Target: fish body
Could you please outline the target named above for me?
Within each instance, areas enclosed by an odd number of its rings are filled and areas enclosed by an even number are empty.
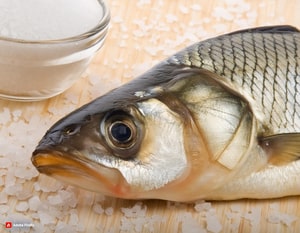
[[[190,201],[199,199],[220,200],[227,200],[243,198],[273,198],[300,194],[300,33],[296,28],[288,26],[276,26],[249,29],[226,34],[197,43],[179,52],[160,63],[136,79],[113,90],[85,105],[66,116],[49,129],[33,153],[32,161],[39,171],[78,186],[111,196],[128,199],[161,199],[177,201]]]

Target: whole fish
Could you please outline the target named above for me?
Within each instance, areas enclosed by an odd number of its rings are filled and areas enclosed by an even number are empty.
[[[163,199],[177,201],[191,201],[199,199],[218,200],[226,200],[244,198],[273,198],[300,194],[300,33],[296,28],[289,26],[274,26],[248,29],[223,35],[194,44],[163,61],[136,79],[98,98],[66,116],[49,129],[33,153],[32,160],[38,171],[75,185],[111,196],[128,199]]]

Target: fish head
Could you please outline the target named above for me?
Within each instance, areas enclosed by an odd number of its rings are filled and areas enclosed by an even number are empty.
[[[164,83],[160,83],[157,79],[154,85],[147,83],[151,73],[132,82],[122,86],[87,104],[66,116],[49,129],[33,153],[32,160],[39,172],[55,177],[68,183],[107,195],[127,199],[161,199],[181,201],[198,199],[202,191],[204,199],[213,189],[218,187],[227,180],[246,157],[255,133],[252,124],[252,116],[246,105],[230,94],[214,82],[208,81],[206,76],[197,74],[193,76],[189,73],[174,78],[168,72],[169,80],[164,79]],[[156,70],[154,78],[159,77]]]
[[[55,124],[45,135],[33,153],[32,161],[39,171],[67,182],[90,190],[100,192],[112,196],[127,198],[140,198],[139,194],[153,190],[158,189],[181,175],[185,169],[187,163],[182,140],[182,134],[183,128],[181,120],[161,102],[155,99],[150,99],[141,103],[136,103],[112,109],[107,112],[101,112],[91,115],[86,111],[80,111]],[[83,112],[87,112],[87,116],[80,116]]]

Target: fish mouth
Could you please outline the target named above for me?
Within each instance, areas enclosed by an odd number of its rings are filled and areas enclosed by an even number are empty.
[[[32,160],[31,158],[33,164],[39,172],[58,179],[69,184],[92,191],[102,193],[105,195],[114,196],[123,196],[125,191],[123,187],[121,189],[121,174],[115,169],[106,167],[100,164],[97,164],[91,161],[86,161],[74,156],[71,157],[68,153],[57,151],[41,150],[37,150],[33,152]]]

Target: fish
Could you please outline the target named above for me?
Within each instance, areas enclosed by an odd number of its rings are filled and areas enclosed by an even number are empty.
[[[32,162],[39,172],[78,187],[122,199],[158,199],[185,202],[200,200],[268,199],[300,195],[300,33],[297,28],[287,25],[276,25],[245,29],[221,35],[198,42],[180,51],[160,62],[138,77],[114,89],[71,112],[56,123],[47,131],[32,154]]]

